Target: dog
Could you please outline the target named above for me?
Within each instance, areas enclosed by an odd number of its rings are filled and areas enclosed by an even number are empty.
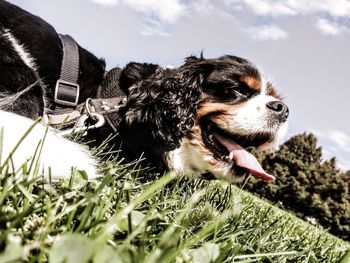
[[[160,171],[172,170],[179,174],[184,174],[195,177],[224,179],[230,182],[241,181],[247,172],[265,181],[273,181],[274,177],[263,170],[254,156],[248,151],[252,148],[269,149],[276,145],[286,129],[289,110],[272,85],[254,65],[246,59],[234,56],[226,55],[218,58],[208,59],[192,56],[187,58],[179,68],[167,69],[155,64],[131,62],[124,67],[118,76],[118,85],[124,96],[124,103],[117,108],[115,131],[106,126],[88,132],[87,138],[99,142],[112,132],[117,134],[114,142],[121,145],[121,151],[126,160],[138,159],[142,153],[147,162]],[[5,1],[0,1],[0,83],[1,87],[0,108],[34,119],[44,115],[47,109],[55,109],[55,84],[59,78],[63,54],[63,46],[59,36],[52,26],[41,19]],[[105,74],[105,62],[78,45],[80,69],[78,79],[80,90],[78,104],[96,96]]]
[[[219,58],[209,59],[193,57],[187,58],[184,64],[178,68],[172,69],[164,69],[157,65],[141,63],[130,63],[122,70],[120,78],[120,86],[127,95],[127,103],[119,111],[120,122],[118,132],[125,149],[131,150],[136,158],[142,151],[155,167],[162,159],[163,169],[171,169],[177,172],[198,177],[212,177],[233,182],[243,180],[243,175],[249,172],[265,181],[274,181],[273,177],[264,171],[256,159],[248,150],[253,147],[258,149],[265,150],[275,146],[286,129],[289,112],[287,105],[283,103],[271,83],[266,80],[257,68],[245,59],[227,55]]]

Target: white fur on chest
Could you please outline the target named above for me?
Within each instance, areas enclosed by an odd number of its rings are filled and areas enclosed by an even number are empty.
[[[169,169],[174,171],[178,174],[184,174],[190,176],[196,177],[200,177],[203,172],[208,168],[208,160],[203,159],[203,157],[200,153],[200,148],[196,147],[193,147],[193,142],[190,142],[188,138],[184,138],[181,143],[180,147],[166,154],[166,159]]]

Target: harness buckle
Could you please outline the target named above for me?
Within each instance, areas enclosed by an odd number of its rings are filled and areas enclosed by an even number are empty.
[[[102,127],[105,123],[105,119],[104,119],[103,115],[95,112],[93,112],[89,114],[85,114],[80,117],[75,126],[77,128],[85,128],[86,130],[95,129]],[[94,122],[94,124],[89,125],[88,122],[89,119],[92,119]]]
[[[59,134],[64,136],[69,135],[81,133],[83,137],[84,136],[86,135],[88,130],[95,129],[102,127],[105,123],[105,118],[101,114],[93,112],[90,116],[87,114],[83,114],[78,120],[73,128],[62,131],[59,132]],[[95,121],[93,125],[88,123],[89,118],[91,120],[92,116],[94,118],[93,120]]]
[[[58,104],[67,106],[76,107],[78,104],[79,96],[80,92],[80,88],[79,84],[74,83],[60,79],[56,82],[54,97],[54,102]]]

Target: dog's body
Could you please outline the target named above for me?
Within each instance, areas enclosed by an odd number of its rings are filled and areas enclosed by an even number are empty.
[[[208,175],[232,181],[241,180],[244,173],[248,171],[269,182],[274,178],[266,173],[246,149],[251,147],[268,148],[276,142],[285,126],[288,115],[288,108],[280,99],[272,86],[252,64],[244,59],[232,56],[225,56],[215,59],[189,57],[183,65],[174,69],[164,69],[157,65],[151,64],[130,63],[122,70],[119,80],[120,89],[125,93],[126,103],[118,110],[117,144],[122,143],[122,151],[129,159],[138,158],[143,152],[148,162],[162,170],[174,170],[178,173],[183,173],[199,177]],[[52,101],[54,84],[59,77],[62,55],[62,46],[55,30],[44,21],[6,2],[0,1],[0,83],[2,97],[0,107],[29,117],[33,119],[45,114],[45,108],[56,107]],[[97,95],[97,87],[102,81],[104,70],[104,63],[79,46],[79,53],[81,57],[79,80],[81,91],[80,102]],[[104,129],[87,134],[95,138],[104,138],[110,130]],[[13,101],[12,108],[9,108],[9,101]]]

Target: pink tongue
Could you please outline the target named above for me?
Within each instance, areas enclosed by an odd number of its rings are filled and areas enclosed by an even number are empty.
[[[232,140],[230,139],[225,138],[219,134],[215,132],[213,132],[213,134],[218,141],[224,146],[225,146],[230,153],[229,157],[227,158],[233,159],[236,165],[245,169],[252,173],[255,177],[259,178],[265,181],[274,181],[275,177],[265,172],[263,168],[262,168],[260,164],[254,156]]]

